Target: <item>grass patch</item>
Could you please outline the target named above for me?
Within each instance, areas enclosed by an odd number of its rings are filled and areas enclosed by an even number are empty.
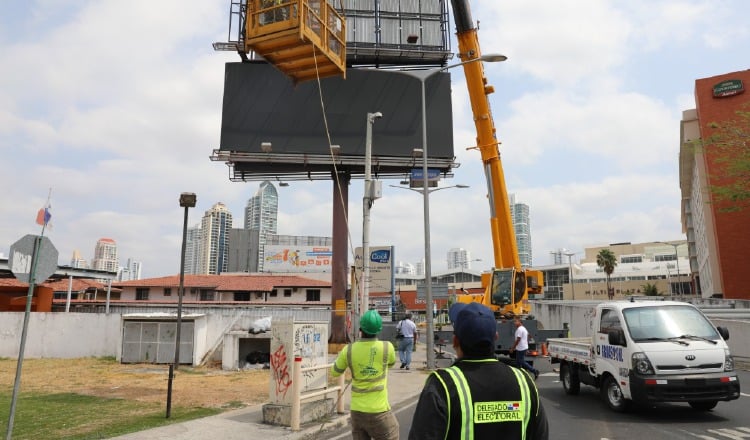
[[[119,399],[110,399],[71,393],[44,394],[40,393],[21,393],[17,401],[14,421],[13,438],[17,440],[28,439],[102,439],[216,414],[222,410],[211,408],[191,408],[173,407],[170,420],[165,418],[167,404],[148,403]],[[2,432],[6,433],[12,393],[0,392],[0,425]]]

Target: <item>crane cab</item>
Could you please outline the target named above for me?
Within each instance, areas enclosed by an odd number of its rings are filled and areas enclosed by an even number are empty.
[[[345,19],[334,7],[331,0],[247,0],[244,49],[246,53],[252,51],[261,56],[291,78],[297,83],[316,78],[340,75],[345,77],[346,65]]]

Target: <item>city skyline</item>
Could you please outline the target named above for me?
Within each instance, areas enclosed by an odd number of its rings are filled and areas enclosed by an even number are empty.
[[[226,165],[208,159],[219,143],[225,62],[240,62],[236,52],[214,52],[210,43],[226,40],[229,4],[186,0],[177,11],[168,4],[73,0],[60,3],[6,2],[0,5],[0,36],[3,40],[0,126],[1,170],[5,185],[0,230],[0,253],[8,255],[10,246],[24,235],[40,233],[34,219],[51,190],[51,227],[44,231],[66,263],[75,248],[91,259],[89,244],[104,236],[118,241],[120,254],[142,261],[144,278],[179,273],[183,210],[178,203],[180,192],[196,192],[197,206],[189,209],[189,224],[193,226],[214,203],[221,201],[237,216],[259,182],[229,182]],[[577,252],[588,246],[629,241],[681,240],[679,171],[680,121],[684,110],[695,108],[694,86],[697,79],[749,69],[750,33],[740,11],[748,9],[744,1],[709,2],[696,0],[609,2],[546,2],[532,0],[523,3],[470,1],[483,54],[506,54],[506,62],[484,64],[487,81],[496,90],[490,97],[508,190],[531,208],[533,266],[551,262],[549,251],[562,248]],[[443,190],[430,195],[432,262],[440,271],[446,251],[457,246],[470,249],[482,269],[493,265],[487,193],[481,159],[474,147],[476,135],[461,67],[451,70],[454,147],[458,168],[439,187],[462,184],[471,188]],[[413,192],[390,188],[384,180],[383,196],[372,206],[370,240],[373,245],[394,244],[398,260],[416,262],[424,257],[422,196]],[[292,181],[280,190],[278,230],[289,235],[331,236],[333,182]],[[353,181],[349,188],[349,235],[355,247],[362,232],[362,181]],[[131,17],[116,34],[100,40],[107,24],[122,16]],[[49,68],[50,60],[38,54],[54,54],[54,69]]]

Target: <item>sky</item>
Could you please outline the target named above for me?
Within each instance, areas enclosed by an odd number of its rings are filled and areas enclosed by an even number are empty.
[[[51,227],[44,231],[59,252],[59,264],[69,264],[75,249],[90,262],[99,238],[111,238],[117,242],[121,266],[130,258],[143,263],[143,278],[178,274],[184,210],[177,203],[181,192],[197,193],[197,206],[189,211],[189,225],[194,225],[217,201],[225,203],[235,218],[234,227],[241,227],[246,201],[258,190],[259,182],[230,182],[228,166],[208,159],[219,143],[225,62],[239,62],[237,53],[212,51],[212,41],[227,41],[230,0],[95,0],[29,0],[0,2],[0,254],[7,259],[11,245],[27,234],[40,234],[35,215],[51,194]],[[506,54],[507,62],[485,64],[486,77],[496,91],[490,98],[509,194],[529,206],[534,266],[552,265],[552,251],[564,248],[582,258],[584,248],[612,243],[682,240],[678,172],[679,124],[683,110],[694,108],[694,80],[750,68],[750,4],[745,0],[558,0],[472,0],[472,17],[478,22],[481,52]],[[486,188],[479,153],[465,148],[474,145],[475,132],[462,69],[451,69],[455,151],[460,165],[453,178],[440,185],[470,185],[467,189],[450,188],[430,194],[430,234],[433,274],[447,268],[447,250],[462,247],[471,252],[473,270],[489,269],[493,262]],[[371,208],[370,246],[395,246],[395,260],[414,264],[424,258],[423,204],[420,193],[388,187],[399,182],[384,180],[383,195]],[[279,189],[278,234],[331,236],[331,182],[296,182]],[[353,181],[349,190],[349,229],[352,246],[362,246],[362,181]]]

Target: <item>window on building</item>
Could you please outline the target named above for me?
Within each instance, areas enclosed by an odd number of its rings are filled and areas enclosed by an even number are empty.
[[[277,297],[278,293],[277,290],[272,290],[271,292],[270,290],[269,296],[272,297]]]
[[[284,289],[283,294],[284,297],[291,297],[292,295],[292,289]]]
[[[635,263],[640,263],[644,260],[643,259],[642,255],[629,255],[625,256],[622,256],[620,259],[622,264]]]
[[[306,301],[320,301],[320,289],[307,289],[306,292]]]
[[[200,289],[200,301],[214,301],[215,299],[215,292],[211,290]]]
[[[250,299],[250,292],[234,292],[234,301],[249,301]]]
[[[164,296],[171,296],[172,294],[172,289],[170,288],[164,288]]]
[[[149,298],[149,288],[136,288],[136,298],[134,299],[141,301],[147,301]]]

